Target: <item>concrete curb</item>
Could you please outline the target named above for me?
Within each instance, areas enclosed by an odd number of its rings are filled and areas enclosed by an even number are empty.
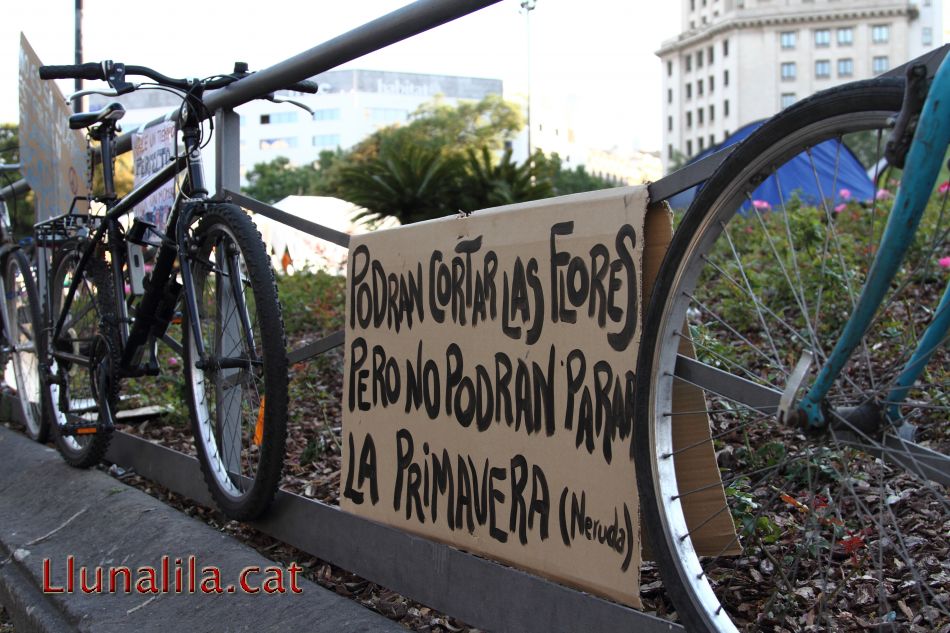
[[[300,577],[296,582],[302,593],[291,593],[284,573],[286,594],[242,593],[237,582],[242,570],[255,565],[263,571],[248,578],[261,585],[264,568],[274,565],[254,550],[159,501],[96,470],[82,471],[68,467],[53,449],[39,445],[14,432],[0,427],[0,601],[7,607],[18,633],[76,631],[103,633],[165,632],[179,623],[192,631],[275,631],[301,630],[331,633],[357,633],[372,631],[405,632],[404,627]],[[136,570],[144,565],[160,570],[163,556],[170,558],[170,590],[151,594],[123,591],[86,594],[80,590],[80,568],[106,567],[103,590],[107,589],[108,567],[127,566],[132,570],[133,588],[140,576]],[[198,570],[207,565],[219,569],[222,587],[235,586],[235,592],[212,595],[189,593],[187,557],[194,556]],[[68,556],[75,557],[75,591],[44,594],[44,561],[48,561],[49,588],[64,587]],[[181,559],[183,593],[174,593],[175,559]]]

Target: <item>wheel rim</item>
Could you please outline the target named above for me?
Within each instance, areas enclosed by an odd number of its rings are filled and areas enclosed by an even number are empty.
[[[817,624],[832,630],[859,624],[837,608],[841,600],[874,604],[875,623],[906,619],[906,613],[924,613],[927,626],[950,623],[949,605],[938,598],[942,569],[933,571],[917,535],[904,533],[907,514],[901,504],[919,506],[917,514],[932,518],[945,547],[948,503],[942,486],[905,479],[887,464],[855,449],[843,437],[851,422],[818,438],[803,434],[706,390],[705,399],[732,516],[744,552],[739,557],[698,556],[681,503],[692,491],[678,489],[673,442],[673,388],[684,381],[676,377],[677,345],[663,342],[689,340],[701,360],[782,392],[802,349],[815,352],[820,365],[839,322],[845,318],[873,253],[857,258],[845,251],[854,243],[847,227],[864,226],[869,245],[880,235],[889,194],[875,195],[869,206],[845,199],[835,186],[813,213],[791,199],[781,208],[756,208],[748,184],[799,152],[801,139],[831,138],[859,130],[881,128],[889,112],[863,112],[829,119],[798,129],[751,163],[731,188],[715,198],[717,213],[708,215],[686,249],[694,258],[676,272],[657,336],[660,352],[653,359],[650,410],[653,481],[664,538],[697,616],[709,630],[735,630],[734,620],[742,627],[783,626],[794,630]],[[927,215],[933,223],[897,289],[891,293],[873,332],[898,348],[908,338],[893,330],[902,313],[917,327],[927,322],[907,301],[908,296],[937,307],[931,277],[937,272],[934,254],[949,247],[946,193],[935,196]],[[836,408],[881,399],[907,352],[888,357],[874,343],[865,345],[829,399]],[[931,360],[929,382],[917,387],[903,415],[921,426],[926,439],[946,450],[949,402],[945,394],[947,355],[943,349]],[[790,235],[813,228],[825,267],[816,269],[795,257],[809,249]],[[918,583],[912,592],[894,588],[888,578],[896,574],[902,583]],[[782,286],[818,287],[819,293],[795,291],[784,297]],[[746,297],[747,315],[726,301],[732,296]],[[884,591],[870,591],[862,572],[879,579]],[[762,271],[763,253],[782,265]],[[889,557],[899,559],[906,571],[895,572]],[[760,569],[741,569],[758,556]],[[839,279],[841,288],[828,285],[832,276]],[[884,133],[874,140],[883,148]],[[912,484],[920,489],[908,497]]]
[[[29,272],[22,269],[16,256],[10,255],[8,262],[9,272],[6,284],[8,291],[6,307],[10,329],[11,361],[19,401],[26,426],[31,437],[39,437],[41,432],[40,411],[40,377],[32,307],[26,285]]]
[[[251,360],[247,368],[198,368],[199,354],[189,323],[187,334],[187,356],[196,435],[219,490],[235,502],[247,495],[256,479],[262,451],[265,399],[261,333],[255,300],[243,255],[234,234],[224,224],[212,224],[202,232],[197,256],[191,262],[194,278],[203,346],[208,357]],[[237,270],[246,306],[246,319],[242,317],[231,284],[231,273]]]

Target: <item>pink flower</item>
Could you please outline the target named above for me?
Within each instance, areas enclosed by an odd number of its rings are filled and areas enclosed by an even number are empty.
[[[946,256],[944,257],[939,259],[938,262],[941,267],[946,269],[950,269],[950,256]]]
[[[764,210],[769,210],[771,207],[770,203],[764,200],[757,199],[752,201],[753,206],[757,209]]]
[[[938,189],[939,193],[947,193],[948,190],[950,190],[950,181],[945,181],[940,185]]]
[[[834,207],[834,212],[836,213],[840,213],[847,208],[847,207],[846,203],[841,203]]]
[[[844,200],[848,200],[850,199],[852,194],[850,190],[846,188],[842,188],[839,192],[839,196]]]
[[[876,193],[875,200],[886,200],[891,198],[892,196],[891,192],[886,189],[879,189]]]
[[[168,358],[168,364],[173,367],[178,365],[178,361],[177,357],[172,356]]]

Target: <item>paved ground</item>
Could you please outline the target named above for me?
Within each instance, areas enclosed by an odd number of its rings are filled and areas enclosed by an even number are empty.
[[[180,624],[189,632],[292,631],[351,633],[370,631],[405,631],[401,626],[302,578],[295,580],[300,593],[292,593],[289,573],[280,574],[286,594],[244,593],[239,582],[242,570],[255,567],[245,578],[250,589],[262,588],[266,579],[276,575],[263,570],[273,564],[254,550],[96,470],[82,471],[68,467],[54,451],[0,426],[0,601],[10,613],[17,633],[82,631],[99,632],[165,632]],[[124,567],[129,568],[133,587],[144,578],[143,589],[149,589],[149,572],[138,568],[155,568],[158,593],[124,592]],[[87,585],[94,588],[96,567],[103,568],[102,593],[83,593],[81,569],[87,569]],[[200,594],[203,579],[214,589],[214,573],[204,567],[219,569],[221,594]],[[108,594],[109,568],[121,569],[115,575],[119,592]],[[70,556],[74,559],[73,592],[66,591]],[[162,585],[162,557],[167,557],[168,591]],[[195,593],[190,592],[189,574],[195,577]],[[176,571],[183,591],[175,594]],[[62,593],[44,592],[44,566],[46,589],[64,589]],[[189,557],[193,557],[195,574],[190,574]]]

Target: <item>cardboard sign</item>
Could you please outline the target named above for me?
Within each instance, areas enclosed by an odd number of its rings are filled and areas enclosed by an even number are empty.
[[[160,170],[173,160],[176,141],[176,127],[174,121],[167,121],[137,132],[133,136],[134,177],[136,186]],[[135,216],[156,226],[159,231],[164,233],[175,196],[175,181],[172,179],[134,208]]]
[[[64,97],[54,82],[39,79],[38,69],[42,64],[21,32],[19,67],[19,103],[20,115],[19,132],[22,173],[35,194],[36,217],[38,221],[68,212],[77,196],[87,196],[91,190],[88,146],[82,132],[68,129],[67,120],[71,112],[66,105]],[[87,209],[86,201],[77,201],[77,209],[83,211]]]
[[[634,374],[640,331],[643,231],[647,199],[645,187],[610,190],[518,205],[353,237],[348,260],[347,335],[344,386],[344,457],[341,503],[346,510],[533,571],[637,607],[640,554],[637,490],[631,452]]]

